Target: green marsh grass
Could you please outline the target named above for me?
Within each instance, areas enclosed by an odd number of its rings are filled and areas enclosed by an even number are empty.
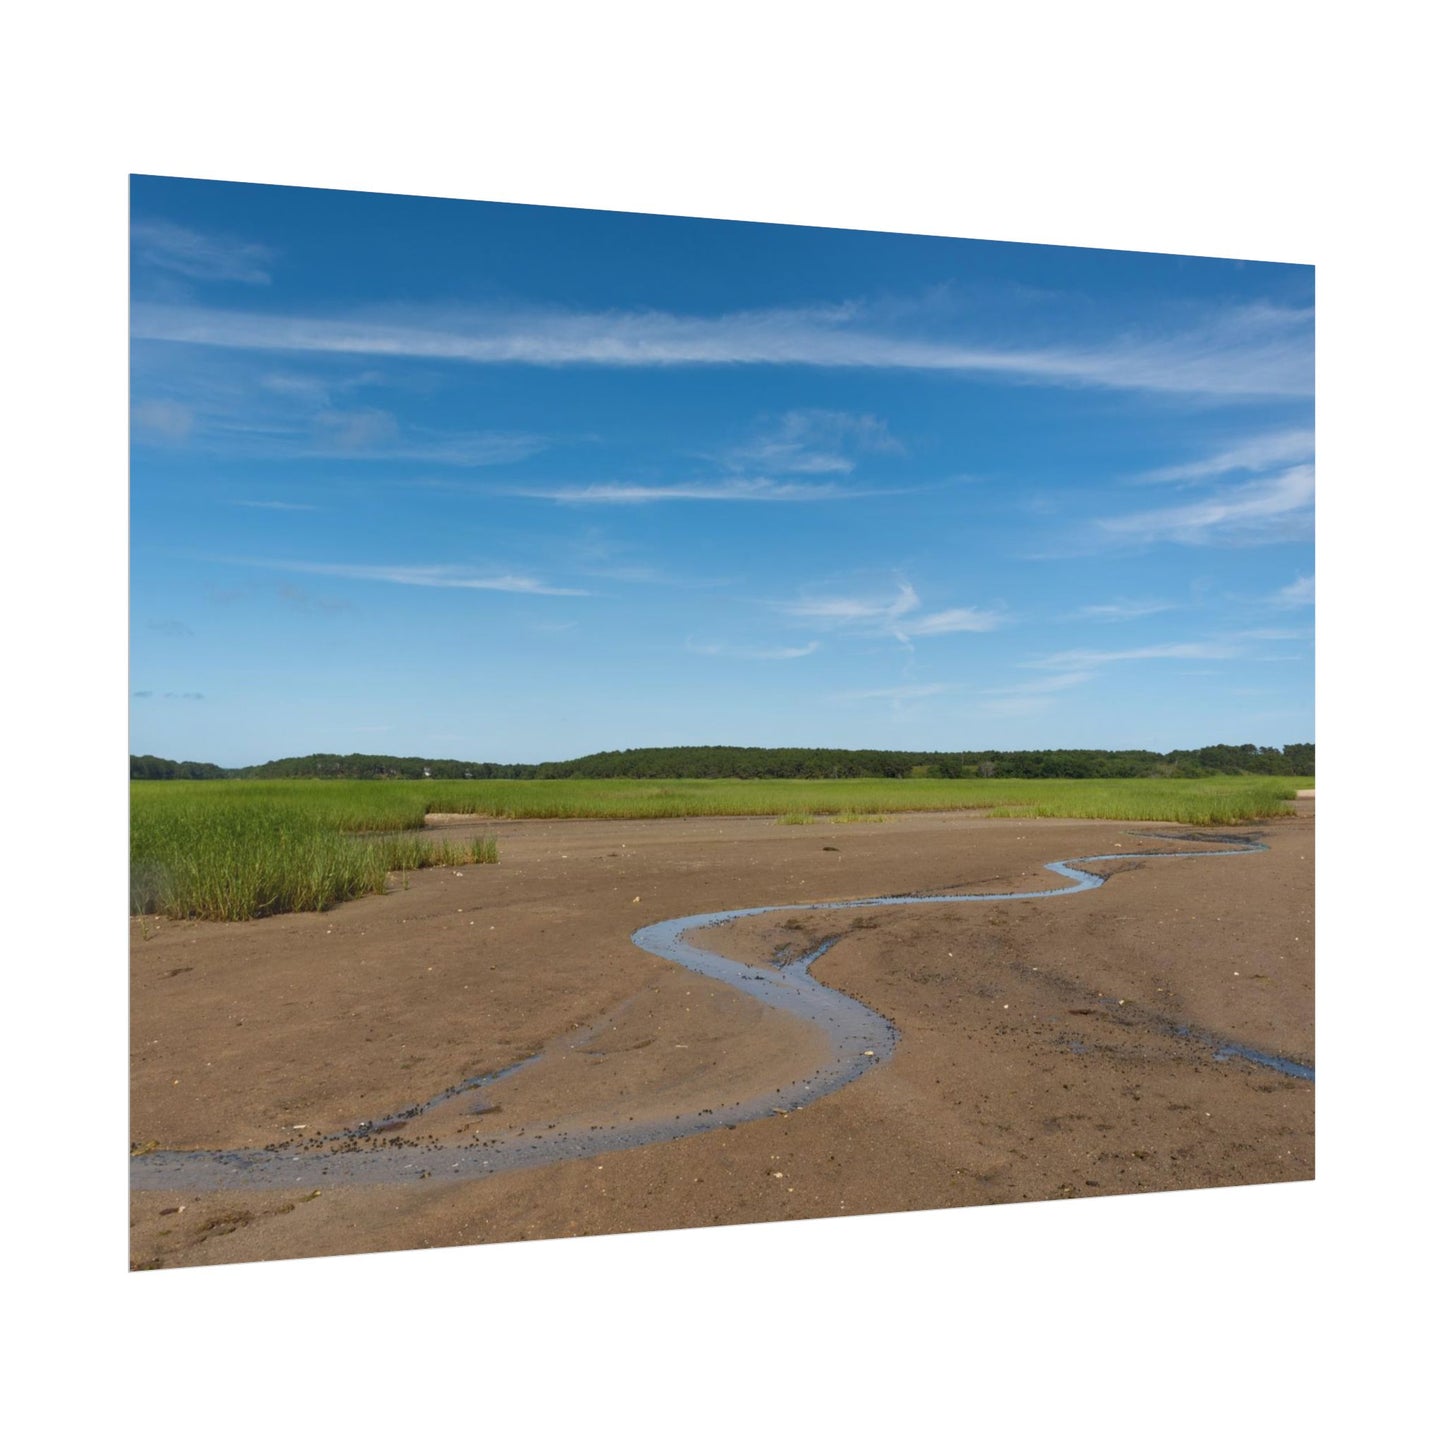
[[[232,922],[281,912],[316,911],[364,894],[384,892],[389,873],[497,861],[496,838],[482,837],[465,842],[436,841],[406,830],[420,827],[425,813],[407,800],[376,798],[371,809],[328,793],[328,785],[317,784],[299,797],[284,790],[223,786],[214,791],[189,785],[133,785],[131,819],[131,912]]]
[[[793,813],[833,816],[1008,807],[1047,811],[1050,816],[1107,817],[1207,822],[1223,803],[1238,802],[1228,821],[1239,821],[1240,809],[1261,808],[1250,816],[1270,816],[1289,811],[1288,802],[1298,789],[1313,786],[1313,779],[1251,775],[1200,779],[1054,780],[1001,779],[695,780],[485,780],[379,781],[243,780],[140,782],[132,784],[133,807],[148,793],[202,801],[208,808],[231,802],[295,809],[342,832],[389,832],[419,829],[427,812],[472,814],[485,818],[628,818],[779,815]]]
[[[1233,825],[1293,813],[1291,803],[1296,791],[1305,784],[1302,780],[1230,777],[1193,780],[1067,780],[1067,789],[1061,781],[1022,785],[1011,798],[1000,799],[990,811],[990,817],[1041,817],[1155,821],[1202,825]]]
[[[1221,799],[1237,798],[1277,813],[1299,788],[1313,786],[1313,779],[1249,776],[1196,779],[1062,780],[991,779],[705,780],[485,780],[379,781],[233,780],[135,783],[132,790],[180,790],[213,803],[226,796],[296,807],[343,831],[400,831],[419,828],[427,812],[468,813],[490,818],[627,818],[779,815],[789,813],[874,815],[906,811],[941,811],[1011,807],[1062,809],[1058,816],[1078,816],[1120,816],[1205,822],[1207,817],[1184,817],[1193,806],[1210,813]],[[1146,811],[1154,806],[1169,810],[1163,814]]]
[[[873,821],[888,813],[972,809],[1001,817],[1068,817],[1226,825],[1288,814],[1296,790],[1313,786],[1314,779],[1250,776],[1183,780],[882,779],[802,781],[673,780],[383,781],[242,780],[139,782],[131,784],[132,911],[227,921],[318,908],[384,889],[388,872],[429,866],[496,861],[496,839],[478,838],[468,843],[436,842],[417,835],[429,811],[475,815],[479,820],[535,818],[647,818],[770,815],[785,820]]]

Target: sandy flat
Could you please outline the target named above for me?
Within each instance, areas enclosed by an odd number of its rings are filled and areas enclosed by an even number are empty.
[[[1104,888],[1070,898],[882,909],[863,915],[771,914],[718,929],[709,945],[751,964],[844,929],[814,972],[892,1019],[902,1038],[889,1062],[807,1109],[695,1137],[473,1181],[202,1193],[138,1190],[132,1195],[132,1264],[156,1267],[1312,1178],[1313,1084],[1213,1055],[1222,1040],[1308,1062],[1313,1056],[1313,802],[1295,817],[1246,830],[1270,845],[1267,854],[1121,862]],[[216,1149],[293,1143],[404,1109],[459,1082],[542,1053],[540,1062],[488,1089],[491,1126],[606,1123],[641,1112],[698,1109],[806,1070],[822,1046],[808,1026],[636,949],[629,936],[641,924],[709,909],[935,890],[1022,892],[1060,884],[1042,865],[1052,859],[1172,845],[1136,833],[1188,831],[1149,825],[925,814],[872,823],[781,826],[766,818],[625,822],[432,820],[440,836],[498,835],[501,863],[411,874],[406,886],[323,913],[235,924],[137,923],[132,954],[132,1137],[138,1147]],[[464,1140],[477,1121],[460,1113],[417,1121],[412,1133],[444,1144]]]

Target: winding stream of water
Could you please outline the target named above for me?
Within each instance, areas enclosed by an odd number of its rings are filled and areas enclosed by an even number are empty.
[[[899,1033],[887,1019],[855,999],[821,984],[808,970],[837,939],[830,939],[803,956],[778,966],[745,965],[689,942],[689,935],[739,919],[769,913],[824,912],[885,907],[1002,902],[1064,897],[1102,887],[1108,876],[1076,865],[1142,858],[1209,857],[1266,851],[1264,843],[1229,837],[1235,847],[1188,851],[1158,850],[1085,856],[1046,864],[1046,869],[1071,881],[1069,886],[1032,892],[898,895],[832,902],[775,905],[710,912],[649,924],[632,934],[638,947],[733,988],[824,1030],[831,1056],[820,1068],[767,1093],[672,1117],[568,1129],[539,1126],[458,1145],[405,1140],[395,1130],[461,1094],[479,1090],[538,1061],[540,1054],[492,1075],[469,1079],[410,1109],[296,1146],[289,1144],[249,1150],[171,1150],[138,1155],[131,1160],[131,1182],[134,1189],[199,1189],[385,1182],[426,1177],[453,1179],[482,1177],[519,1167],[590,1156],[683,1137],[795,1110],[846,1085],[891,1055]],[[1209,1040],[1216,1062],[1237,1058],[1312,1081],[1313,1068],[1220,1040]],[[1197,835],[1155,835],[1146,835],[1194,842]],[[481,1093],[475,1114],[488,1112]]]

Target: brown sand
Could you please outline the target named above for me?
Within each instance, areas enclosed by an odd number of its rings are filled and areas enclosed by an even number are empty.
[[[195,1193],[141,1189],[132,1194],[131,1263],[148,1268],[1301,1179],[1313,1176],[1313,1085],[1240,1061],[1214,1062],[1209,1037],[1309,1062],[1313,1055],[1313,801],[1294,818],[1252,828],[1269,853],[1121,863],[1105,888],[1067,898],[757,917],[710,932],[708,947],[751,962],[844,931],[814,973],[892,1019],[902,1038],[889,1062],[807,1109],[687,1139],[469,1181]],[[695,1110],[794,1078],[822,1055],[812,1028],[633,947],[629,935],[643,923],[712,909],[934,890],[997,892],[1059,887],[1047,860],[1171,846],[1137,833],[1189,831],[1161,826],[937,814],[785,827],[765,819],[487,823],[500,839],[500,865],[425,871],[387,893],[326,912],[227,925],[145,921],[132,925],[132,1141],[141,1148],[253,1147],[307,1139],[407,1108],[461,1081],[547,1050],[542,1062],[488,1089],[497,1124],[580,1124]],[[452,1143],[477,1124],[458,1112],[426,1118],[425,1129]],[[439,833],[464,838],[482,826],[470,819],[432,822]]]

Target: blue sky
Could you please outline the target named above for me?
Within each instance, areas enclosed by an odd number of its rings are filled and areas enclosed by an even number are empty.
[[[1219,741],[1276,744],[1313,739],[1313,268],[1305,266],[140,177],[132,192],[131,751],[235,765],[321,750],[540,762],[606,748],[693,743],[921,748],[1190,747]]]

